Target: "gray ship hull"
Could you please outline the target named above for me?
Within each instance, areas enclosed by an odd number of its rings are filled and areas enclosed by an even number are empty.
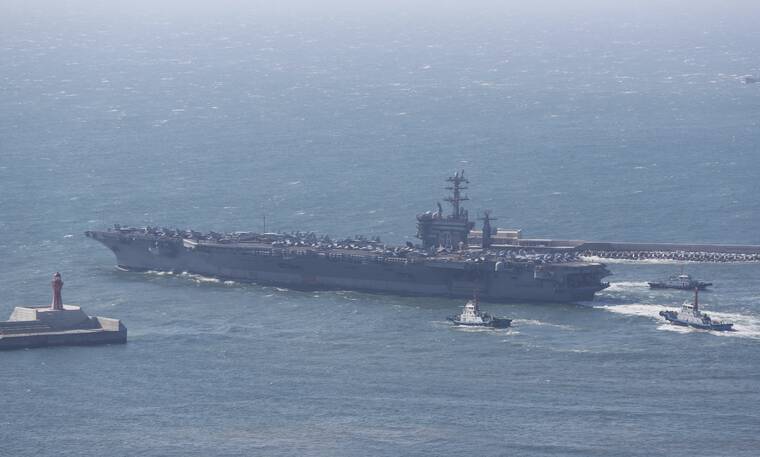
[[[299,248],[279,248],[258,244],[228,244],[197,241],[158,235],[109,230],[105,231],[88,231],[86,235],[102,243],[115,253],[118,267],[129,270],[142,271],[148,270],[186,272],[225,279],[280,286],[297,289],[331,289],[364,291],[378,293],[466,298],[471,297],[474,290],[478,290],[482,299],[497,302],[531,301],[538,302],[574,302],[591,300],[596,292],[608,286],[600,280],[609,274],[603,264],[585,263],[546,264],[539,266],[529,262],[467,262],[435,257],[412,259]]]

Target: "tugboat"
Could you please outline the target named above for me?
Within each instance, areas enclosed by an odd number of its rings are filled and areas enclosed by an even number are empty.
[[[494,317],[487,313],[481,312],[479,308],[479,300],[477,294],[465,304],[461,313],[457,315],[447,317],[447,319],[457,326],[472,327],[501,328],[506,328],[511,325],[512,319],[500,317]]]
[[[728,331],[732,331],[733,323],[724,322],[711,319],[708,315],[699,311],[698,296],[699,289],[695,288],[695,295],[693,303],[684,302],[680,312],[671,310],[661,311],[659,314],[672,324],[682,326],[692,327],[705,330]]]
[[[670,289],[691,290],[695,289],[703,290],[712,285],[712,283],[704,282],[694,279],[688,274],[672,275],[664,281],[648,282],[651,289]]]

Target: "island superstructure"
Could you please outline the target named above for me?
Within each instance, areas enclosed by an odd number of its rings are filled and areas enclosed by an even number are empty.
[[[451,195],[445,199],[452,207],[451,214],[444,214],[440,203],[436,212],[430,211],[417,215],[417,235],[422,245],[388,246],[376,239],[355,238],[336,241],[310,233],[287,234],[242,232],[224,233],[202,233],[192,230],[115,227],[104,231],[87,231],[87,236],[101,242],[115,254],[118,267],[126,270],[186,272],[227,279],[305,289],[336,289],[425,296],[470,297],[476,289],[483,300],[504,302],[517,301],[567,302],[591,300],[596,292],[608,286],[601,280],[610,274],[602,263],[580,261],[573,253],[540,254],[504,249],[493,244],[491,235],[500,233],[489,226],[492,219],[487,212],[483,220],[484,229],[474,245],[474,224],[461,204],[468,199],[462,193],[469,182],[461,171],[448,179]]]

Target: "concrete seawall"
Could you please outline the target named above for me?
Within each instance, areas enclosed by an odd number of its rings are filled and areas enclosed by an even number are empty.
[[[85,330],[75,330],[60,332],[25,334],[20,334],[0,336],[0,350],[28,348],[52,346],[89,345],[114,344],[124,344],[127,340],[127,330],[120,322],[117,330],[105,330],[101,329]]]
[[[52,346],[75,345],[122,344],[127,342],[127,330],[120,320],[87,315],[79,306],[63,304],[61,292],[63,283],[60,273],[56,272],[51,283],[53,294],[50,306],[19,306],[15,307],[9,320],[0,322],[0,350]]]
[[[127,330],[120,320],[101,317],[87,316],[78,306],[64,305],[64,309],[54,310],[47,307],[16,307],[9,321],[0,322],[0,350],[53,346],[79,345],[122,344],[127,342]]]

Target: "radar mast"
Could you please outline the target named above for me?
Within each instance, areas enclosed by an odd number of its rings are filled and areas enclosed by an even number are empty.
[[[470,199],[461,192],[467,189],[466,185],[470,182],[464,177],[464,171],[459,171],[445,181],[451,183],[446,189],[453,192],[444,200],[452,205],[452,214],[444,217],[440,203],[438,207],[438,211],[434,213],[429,211],[417,216],[418,222],[417,226],[418,230],[417,237],[423,240],[423,248],[439,247],[456,250],[467,248],[468,236],[475,223],[469,221],[468,211],[461,207],[461,203]]]

